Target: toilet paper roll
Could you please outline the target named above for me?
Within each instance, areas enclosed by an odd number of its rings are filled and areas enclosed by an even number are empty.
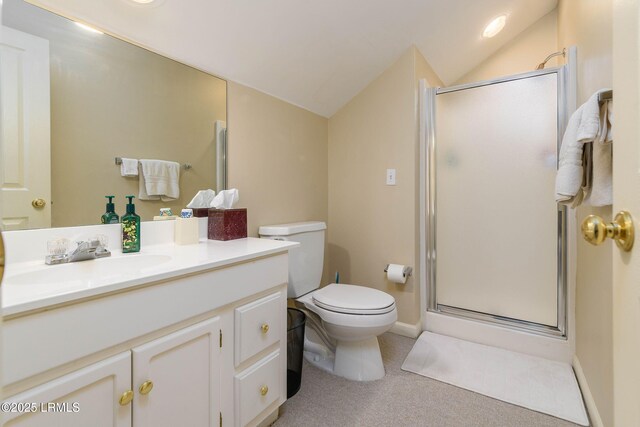
[[[407,278],[408,274],[405,274],[406,269],[405,265],[391,264],[388,267],[387,272],[388,280],[393,282],[402,284],[406,283]]]

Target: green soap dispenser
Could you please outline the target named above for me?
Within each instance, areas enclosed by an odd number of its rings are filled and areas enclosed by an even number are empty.
[[[130,200],[126,206],[126,213],[122,218],[122,249],[123,253],[140,252],[140,216],[135,213],[135,206],[133,203],[134,196],[125,196]]]
[[[115,224],[119,223],[119,216],[115,212],[115,206],[112,199],[115,197],[113,196],[104,196],[108,199],[108,203],[106,205],[106,212],[102,215],[101,220],[101,224]]]

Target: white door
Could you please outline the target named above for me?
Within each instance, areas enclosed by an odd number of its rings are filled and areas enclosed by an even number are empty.
[[[34,388],[15,396],[3,400],[11,406],[0,411],[0,425],[4,427],[47,427],[54,426],[75,427],[98,426],[131,427],[131,402],[120,404],[120,397],[131,388],[131,353],[127,351]],[[29,411],[35,408],[35,412]]]
[[[640,42],[640,6],[638,0],[614,2],[613,48],[614,130],[614,173],[613,177],[614,201],[614,213],[623,210],[629,211],[634,218],[635,231],[635,247],[629,252],[623,252],[614,247],[613,262],[613,326],[614,388],[614,426],[640,426],[640,222]]]
[[[2,25],[0,43],[0,225],[3,230],[51,227],[50,115],[50,94],[49,41]]]
[[[219,426],[220,402],[219,389],[220,383],[219,360],[220,355],[219,338],[219,318],[215,317],[133,349],[133,386],[135,394],[133,412],[133,424],[137,427],[210,426]]]

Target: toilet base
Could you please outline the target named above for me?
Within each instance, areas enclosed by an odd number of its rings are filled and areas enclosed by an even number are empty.
[[[357,381],[371,381],[381,379],[385,376],[385,371],[378,342],[377,337],[373,337],[359,341],[337,341],[335,353],[326,347],[323,343],[314,341],[309,339],[305,336],[304,357],[311,364],[322,370],[347,379]]]
[[[369,381],[381,379],[385,376],[385,372],[377,337],[374,337],[360,341],[338,341],[336,348],[334,370],[334,374],[349,379],[357,381]]]

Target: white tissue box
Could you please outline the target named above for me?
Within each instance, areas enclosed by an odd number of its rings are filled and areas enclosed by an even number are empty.
[[[175,243],[179,245],[197,244],[199,241],[199,223],[198,218],[193,217],[191,218],[181,218],[179,217],[175,219]]]

